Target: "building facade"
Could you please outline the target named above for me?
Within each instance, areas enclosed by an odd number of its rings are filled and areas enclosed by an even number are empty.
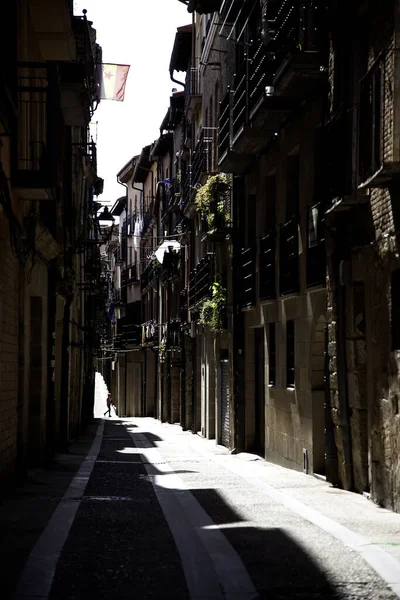
[[[178,27],[170,59],[171,81],[183,85],[183,92],[174,92],[158,141],[143,149],[131,174],[141,193],[139,230],[142,327],[142,408],[136,414],[149,414],[163,421],[174,422],[228,447],[232,452],[251,451],[280,465],[318,475],[349,490],[368,493],[380,504],[399,511],[398,416],[399,276],[397,220],[398,151],[397,72],[398,2],[336,2],[182,0],[188,7],[191,23]],[[166,241],[171,246],[161,262],[155,256]],[[179,103],[179,118],[171,120],[171,109]]]
[[[4,483],[31,464],[40,464],[73,439],[93,415],[94,355],[97,345],[98,288],[100,272],[96,242],[98,233],[95,218],[97,208],[93,197],[102,192],[102,182],[97,175],[96,146],[88,134],[88,126],[92,112],[99,100],[96,83],[96,66],[101,60],[101,49],[95,42],[95,31],[85,15],[73,16],[72,1],[10,2],[4,10],[2,46],[6,36],[15,42],[3,47],[7,61],[1,71],[0,204],[0,228],[2,255],[0,261],[0,480]],[[56,26],[58,35],[51,35]]]

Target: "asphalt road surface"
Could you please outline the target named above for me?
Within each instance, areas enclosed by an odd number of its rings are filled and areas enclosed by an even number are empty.
[[[368,555],[363,554],[366,544],[352,543],[351,533],[331,519],[320,521],[319,513],[294,501],[289,492],[293,485],[290,471],[279,469],[280,484],[274,488],[256,478],[254,457],[247,455],[233,457],[228,452],[174,426],[164,426],[151,419],[116,419],[102,419],[90,450],[28,559],[17,589],[16,599],[86,600],[169,599],[221,600],[346,598],[376,600],[398,598],[400,593],[400,568],[396,579],[397,558],[374,547]],[[296,473],[305,490],[313,486],[314,478]]]

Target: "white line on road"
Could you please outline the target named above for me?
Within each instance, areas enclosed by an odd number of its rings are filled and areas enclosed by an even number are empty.
[[[356,552],[375,570],[400,599],[400,563],[395,557],[376,546],[369,540],[363,536],[354,532],[345,526],[322,514],[318,511],[293,498],[287,494],[273,487],[255,475],[250,475],[252,468],[247,462],[244,470],[244,464],[236,460],[233,456],[222,455],[214,455],[202,449],[199,444],[189,445],[199,453],[208,458],[242,478],[268,496],[331,535]]]
[[[32,551],[22,572],[15,595],[15,600],[41,599],[45,600],[49,596],[58,560],[73,522],[95,462],[100,449],[104,426],[104,420],[99,425],[93,442],[88,454],[82,463],[78,471],[65,493]]]
[[[252,581],[238,554],[225,537],[187,488],[182,480],[164,460],[162,456],[143,434],[135,431],[131,433],[132,438],[143,456],[149,462],[144,465],[154,487],[155,492],[177,546],[189,591],[192,600],[199,598],[206,598],[210,600],[253,600],[259,597]]]

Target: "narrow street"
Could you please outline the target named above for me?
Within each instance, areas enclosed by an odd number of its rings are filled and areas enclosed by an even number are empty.
[[[400,515],[379,508],[363,497],[336,489],[315,478],[281,468],[246,454],[233,456],[225,449],[190,433],[183,432],[179,426],[162,424],[150,418],[96,419],[90,448],[26,561],[17,586],[17,599],[49,598],[53,600],[108,599],[176,599],[329,598],[392,599],[400,596]],[[25,514],[31,502],[31,518],[35,513],[35,494],[26,493],[24,502]],[[18,528],[16,518],[12,513],[18,503],[8,508],[9,530]],[[8,564],[7,548],[2,548],[2,565]],[[5,524],[6,504],[1,516],[1,526]]]

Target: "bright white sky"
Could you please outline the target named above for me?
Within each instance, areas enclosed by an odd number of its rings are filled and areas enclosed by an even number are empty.
[[[91,129],[94,139],[96,135],[96,121],[98,140],[98,175],[104,179],[104,191],[98,200],[103,203],[112,203],[121,196],[125,195],[125,189],[117,183],[116,174],[135,154],[139,154],[142,148],[158,138],[160,125],[168,107],[172,88],[179,87],[169,79],[169,63],[177,27],[191,23],[192,16],[188,13],[185,5],[177,0],[74,0],[74,14],[81,14],[82,9],[87,9],[87,15],[97,32],[97,41],[103,48],[103,63],[130,64],[131,68],[128,76],[124,102],[102,100],[93,118]],[[181,72],[177,78],[183,80],[185,75]]]

